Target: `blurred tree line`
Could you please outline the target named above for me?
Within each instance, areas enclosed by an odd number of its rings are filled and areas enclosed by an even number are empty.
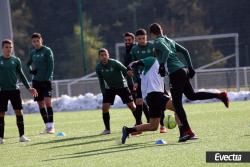
[[[210,1],[200,0],[149,0],[145,1],[141,0],[109,0],[103,1],[99,0],[83,1],[83,6],[82,10],[84,14],[83,18],[85,43],[88,66],[88,72],[92,72],[98,58],[97,51],[99,47],[106,47],[110,50],[111,56],[114,56],[114,45],[118,42],[122,42],[124,32],[129,31],[133,32],[138,28],[143,28],[147,29],[151,22],[158,22],[162,24],[165,32],[169,37],[176,37],[222,33],[239,32],[241,41],[240,45],[244,52],[241,52],[241,65],[246,65],[247,54],[247,47],[250,43],[249,30],[245,28],[250,26],[249,17],[249,12],[245,12],[250,3],[250,1],[244,0],[240,0],[236,2],[223,0],[218,1],[214,0]],[[78,5],[78,0],[62,0],[58,1],[46,0],[27,0],[23,1],[19,0],[11,0],[12,19],[14,32],[15,52],[26,63],[28,53],[31,48],[30,41],[30,35],[34,32],[40,32],[44,38],[45,44],[53,49],[55,56],[55,79],[75,78],[83,76],[83,62],[80,50],[80,31]],[[208,41],[198,41],[191,43],[182,43],[191,53],[195,67],[205,64],[229,54],[228,50],[232,51],[233,45],[225,45],[223,50],[217,47],[218,43]],[[217,66],[227,66],[234,65],[226,62]],[[234,11],[241,6],[241,10]]]

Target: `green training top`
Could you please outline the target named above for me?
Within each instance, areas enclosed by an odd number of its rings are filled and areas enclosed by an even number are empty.
[[[102,64],[101,62],[96,65],[96,72],[98,76],[99,80],[100,86],[102,93],[105,93],[105,89],[113,89],[129,87],[128,86],[126,78],[127,74],[127,69],[123,64],[118,61],[113,59],[109,59],[107,64]]]
[[[148,41],[146,46],[141,46],[137,44],[138,45],[133,46],[133,48],[131,50],[132,60],[135,61],[147,58],[148,57],[152,57],[154,53],[154,44],[152,42]],[[137,69],[134,70],[136,71],[135,74],[134,80],[136,83],[139,78],[139,73],[140,75],[143,69],[142,67],[138,66]]]
[[[192,64],[189,52],[182,46],[171,39],[170,39],[165,36],[159,36],[154,42],[155,54],[160,64],[163,63],[167,63],[167,66],[169,74],[170,74],[182,68],[186,67],[186,65],[183,65],[185,64],[181,62],[177,56],[177,52],[179,52],[183,54],[186,61],[187,61],[188,65],[188,67],[192,67]]]
[[[49,81],[53,80],[54,62],[54,58],[52,50],[48,47],[44,46],[42,48],[38,49],[34,49],[30,52],[29,57],[29,59],[27,65],[30,70],[32,70],[32,64],[34,69],[38,70],[36,76],[35,74],[33,80],[40,81]]]
[[[0,56],[0,91],[6,91],[15,90],[19,89],[18,84],[18,76],[28,90],[30,87],[26,78],[23,72],[21,65],[21,60],[18,58],[14,56],[12,56],[9,58],[5,58],[2,56]]]
[[[149,71],[155,62],[156,61],[157,61],[155,57],[149,57],[139,60],[144,64],[143,71],[143,75],[146,75]]]

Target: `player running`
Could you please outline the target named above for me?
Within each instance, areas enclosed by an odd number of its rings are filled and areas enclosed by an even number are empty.
[[[8,103],[9,99],[11,103],[16,115],[16,123],[18,128],[19,134],[19,141],[22,142],[26,142],[31,140],[24,136],[24,122],[22,108],[22,102],[19,89],[17,76],[18,76],[23,83],[25,87],[29,90],[30,94],[34,97],[38,95],[36,90],[35,89],[30,87],[21,67],[21,60],[13,55],[12,54],[13,48],[13,44],[11,40],[6,39],[2,41],[2,49],[3,53],[0,57],[0,144],[4,144],[4,129],[5,123],[4,119],[5,113],[7,111]]]
[[[131,50],[132,60],[135,61],[149,57],[153,56],[154,48],[154,47],[153,43],[149,42],[147,39],[147,33],[145,29],[138,29],[136,32],[136,40],[138,43],[137,45],[133,46],[133,48]],[[141,115],[143,109],[146,116],[148,121],[149,121],[148,107],[143,102],[141,90],[141,81],[140,76],[142,69],[141,67],[138,67],[135,72],[135,78],[137,94],[136,92],[136,97],[137,113],[138,111]],[[167,131],[166,127],[164,125],[164,118],[165,116],[163,111],[161,118],[160,125],[161,123],[160,132],[161,133],[166,133]]]
[[[229,102],[228,97],[226,92],[217,93],[201,92],[195,92],[191,85],[190,81],[194,76],[195,74],[189,53],[185,48],[166,36],[163,35],[162,29],[160,25],[155,23],[150,26],[150,32],[154,40],[154,44],[155,52],[156,56],[159,61],[160,65],[159,69],[159,73],[163,78],[166,74],[165,65],[166,64],[169,75],[170,83],[170,90],[172,97],[173,103],[177,114],[179,118],[183,125],[180,128],[181,133],[180,142],[193,137],[194,135],[190,128],[182,102],[182,96],[184,93],[186,97],[191,100],[202,100],[207,99],[216,98],[222,101],[226,107],[229,107]],[[185,65],[179,60],[177,56],[177,51],[183,54],[188,64],[188,71]]]
[[[136,67],[141,66],[143,67],[143,71],[141,75],[141,87],[142,95],[143,99],[146,99],[146,101],[149,107],[150,121],[150,122],[145,124],[137,125],[134,127],[129,128],[125,126],[122,129],[122,133],[121,144],[125,144],[126,140],[129,136],[129,134],[137,132],[154,131],[158,129],[160,121],[160,118],[162,114],[165,110],[166,108],[170,110],[174,111],[174,108],[171,99],[164,92],[164,78],[162,77],[158,74],[159,64],[158,60],[154,57],[151,56],[144,59],[142,59],[138,61],[132,62],[128,68],[131,70]],[[176,116],[176,120],[179,126],[181,126],[181,124],[177,117]]]
[[[102,109],[103,121],[105,126],[105,130],[100,134],[102,134],[106,135],[111,133],[110,128],[110,115],[109,113],[110,105],[113,105],[115,98],[116,95],[120,96],[124,104],[126,104],[133,113],[133,114],[136,118],[136,123],[140,119],[139,115],[136,112],[136,107],[133,98],[129,89],[128,86],[126,78],[127,74],[127,68],[118,61],[113,59],[109,58],[109,53],[107,49],[103,48],[102,47],[99,51],[99,57],[100,61],[96,66],[96,72],[99,79],[100,88],[103,95],[103,104]]]
[[[29,56],[29,61],[28,59],[27,65],[31,74],[33,74],[32,84],[34,88],[38,91],[38,97],[34,97],[34,101],[37,101],[40,111],[43,120],[45,125],[45,130],[41,133],[46,133],[51,134],[55,133],[54,121],[53,114],[52,101],[51,103],[52,95],[52,85],[54,66],[54,58],[52,50],[48,47],[43,45],[43,40],[41,34],[37,33],[33,33],[31,37],[31,41],[34,48],[30,53]]]
[[[126,32],[124,35],[124,41],[126,52],[125,50],[124,60],[124,64],[126,67],[132,62],[132,58],[131,51],[132,47],[135,46],[134,41],[135,43],[135,38],[134,34],[130,32]],[[134,101],[136,102],[136,95],[137,89],[136,91],[137,84],[134,83],[134,81],[133,77],[127,76],[128,86],[132,94]],[[140,110],[136,111],[138,112],[141,119],[141,117],[142,115],[142,107],[144,112],[144,113],[148,123],[149,121],[149,112],[148,107],[143,101],[143,106],[140,104],[136,104],[136,108]],[[136,123],[138,125],[142,123],[142,122],[140,118]],[[134,134],[136,134],[135,132]]]

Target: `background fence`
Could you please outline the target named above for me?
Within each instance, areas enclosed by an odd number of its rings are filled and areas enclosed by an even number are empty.
[[[219,68],[221,69],[216,69],[196,70],[196,77],[192,81],[193,86],[196,90],[204,88],[207,89],[221,89],[229,91],[236,91],[236,68]],[[77,79],[59,80],[53,81],[53,97],[58,97],[62,95],[77,96],[81,94],[91,93],[96,94],[100,93],[99,82],[94,72],[88,76]],[[250,91],[250,67],[239,68],[240,86],[241,90],[246,90]],[[25,99],[30,99],[31,97],[22,85],[21,87],[22,97]],[[166,76],[166,81],[168,84],[168,79]]]

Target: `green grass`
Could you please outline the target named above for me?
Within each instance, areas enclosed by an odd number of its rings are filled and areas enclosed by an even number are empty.
[[[17,138],[18,134],[14,116],[6,116],[6,123],[5,132],[6,139],[4,145],[0,145],[0,167],[6,167],[10,166],[31,167],[49,166],[52,167],[78,167],[82,166],[91,167],[105,166],[112,167],[122,167],[126,166],[137,167],[149,167],[154,166],[161,167],[175,167],[180,166],[184,167],[193,166],[236,166],[236,164],[206,164],[205,159],[205,155],[206,151],[250,151],[250,101],[238,102],[231,103],[231,109],[225,109],[221,103],[199,104],[185,105],[190,124],[200,139],[196,141],[191,141],[181,144],[177,143],[178,133],[178,129],[169,130],[167,134],[160,134],[159,131],[145,133],[139,137],[130,137],[125,145],[117,145],[115,141],[121,136],[120,130],[123,125],[133,125],[134,121],[130,112],[126,109],[115,109],[111,110],[111,124],[112,134],[104,136],[97,135],[103,130],[102,118],[100,110],[96,111],[63,113],[56,113],[55,117],[57,131],[63,131],[67,135],[64,137],[57,137],[54,135],[39,135],[39,132],[43,130],[40,115],[37,114],[25,115],[26,135],[33,140],[28,143],[19,143]],[[166,140],[168,145],[158,146],[153,143],[160,138]],[[250,166],[250,164],[237,164],[237,166]]]

